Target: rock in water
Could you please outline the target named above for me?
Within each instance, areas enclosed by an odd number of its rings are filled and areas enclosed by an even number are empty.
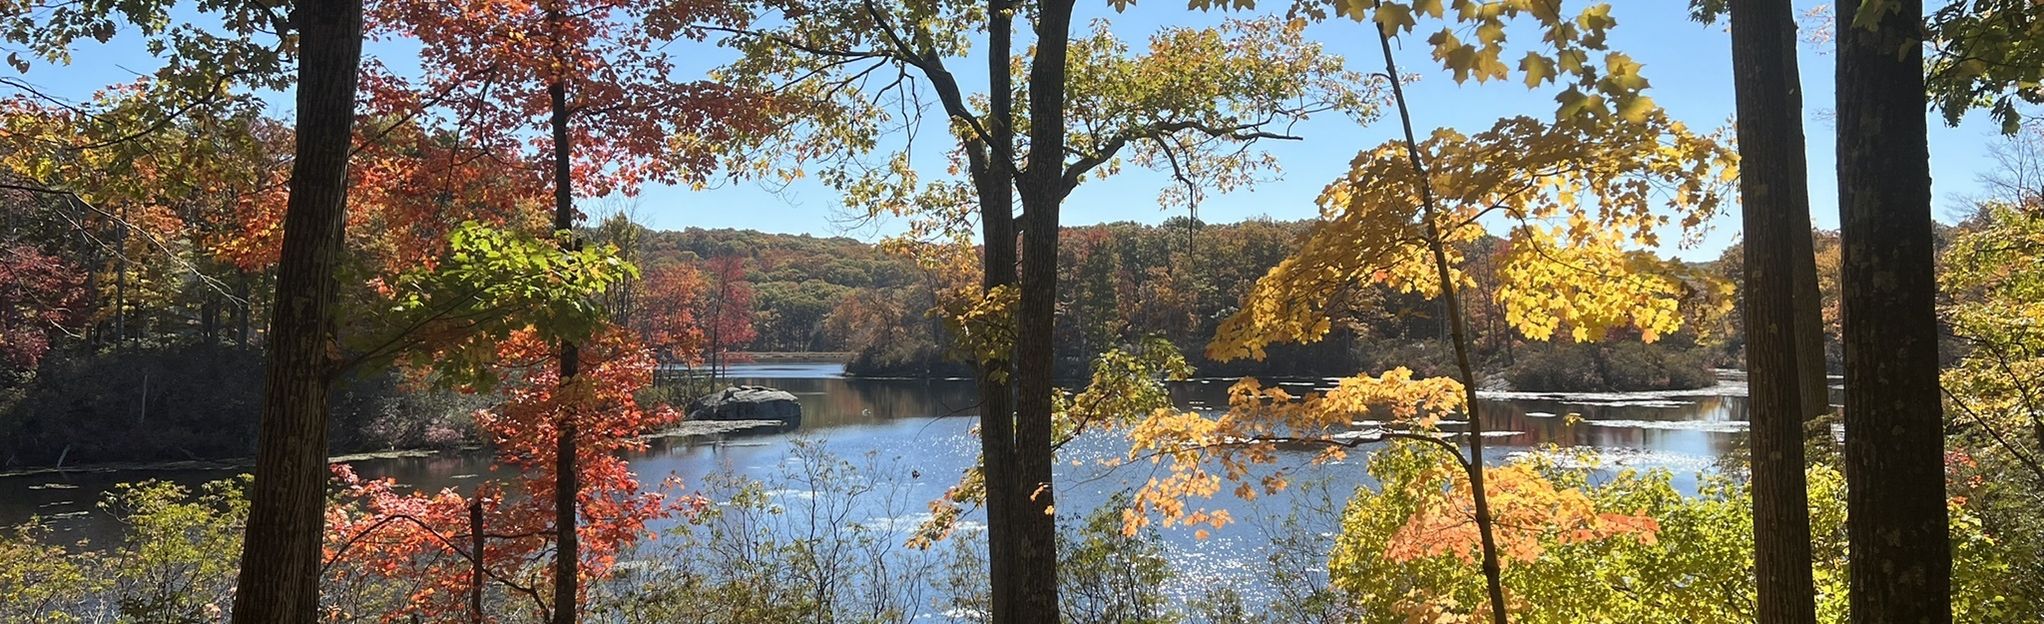
[[[688,418],[696,420],[776,420],[792,427],[800,424],[802,414],[801,403],[792,393],[773,388],[760,386],[736,386],[696,399],[690,403]]]

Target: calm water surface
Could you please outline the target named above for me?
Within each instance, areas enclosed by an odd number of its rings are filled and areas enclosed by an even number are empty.
[[[908,480],[907,493],[922,500],[937,498],[978,455],[970,429],[976,420],[974,384],[965,380],[850,379],[833,363],[763,363],[733,368],[737,383],[768,385],[795,393],[803,403],[804,419],[798,431],[688,443],[665,440],[631,462],[646,482],[673,474],[692,486],[720,470],[763,478],[787,469],[794,441],[809,439],[836,456],[893,465]],[[1670,469],[1681,487],[1693,489],[1697,476],[1739,446],[1747,430],[1744,383],[1730,374],[1718,387],[1687,392],[1574,394],[1486,393],[1484,403],[1485,424],[1493,434],[1486,460],[1493,463],[1547,444],[1594,450],[1607,470],[1625,467]],[[41,516],[60,539],[103,541],[119,535],[120,525],[94,506],[112,484],[158,478],[194,484],[231,475],[229,470],[141,471],[0,478],[0,526],[9,526]],[[1211,506],[1227,508],[1241,521],[1200,542],[1175,529],[1164,532],[1174,560],[1195,579],[1203,575],[1223,576],[1261,558],[1252,556],[1267,540],[1271,519],[1302,505],[1328,502],[1289,499],[1290,494],[1246,504],[1223,494]],[[1094,435],[1071,444],[1060,458],[1057,495],[1059,511],[1093,509],[1109,497],[1147,481],[1153,467],[1147,463],[1108,470],[1094,460],[1120,456],[1127,443],[1114,435]],[[361,461],[355,467],[365,476],[387,476],[421,490],[470,490],[493,472],[486,453],[457,453],[426,457]],[[1303,466],[1310,453],[1301,450],[1285,462],[1297,481],[1324,483],[1338,497],[1367,484],[1361,452],[1338,464]],[[1193,410],[1225,405],[1230,379],[1207,379],[1172,384],[1177,404]],[[917,519],[912,515],[864,519],[906,528]],[[1295,390],[1325,387],[1329,380],[1284,381]]]

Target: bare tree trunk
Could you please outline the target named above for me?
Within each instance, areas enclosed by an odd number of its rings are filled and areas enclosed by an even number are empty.
[[[334,367],[333,340],[336,292],[335,270],[341,256],[345,218],[346,182],[363,29],[361,0],[306,0],[293,11],[300,37],[297,137],[279,268],[276,303],[267,349],[267,366],[257,463],[232,615],[235,624],[301,624],[316,621],[327,474],[326,426],[329,394]]]
[[[102,301],[99,294],[100,278],[99,263],[103,246],[96,243],[96,238],[89,227],[80,227],[78,231],[82,246],[86,249],[86,266],[91,268],[86,273],[86,280],[84,292],[89,294],[92,309],[90,316],[97,317]],[[104,331],[102,323],[93,322],[87,326],[87,342],[94,347],[103,345]],[[89,223],[88,218],[81,207],[79,212],[74,218],[80,223]],[[82,204],[82,201],[73,198],[69,200],[70,205]]]
[[[130,261],[126,244],[130,229],[127,217],[128,207],[124,202],[120,208],[115,238],[115,245],[118,255],[116,259],[117,265],[115,292],[115,308],[113,324],[114,344],[118,346],[125,346],[127,342],[126,320],[128,307],[126,297]]]
[[[209,289],[200,295],[203,297],[199,314],[200,328],[200,335],[209,346],[217,343],[220,312],[220,298],[218,294]]]
[[[1848,497],[1852,621],[1860,623],[1951,623],[1951,561],[1945,489],[1935,296],[1933,232],[1922,53],[1922,0],[1890,0],[1887,13],[1858,26],[1858,2],[1840,3],[1837,34],[1837,154],[1840,197],[1845,365],[1845,462]]]
[[[1485,483],[1484,450],[1484,428],[1479,411],[1478,382],[1469,354],[1470,350],[1452,271],[1445,254],[1445,243],[1435,218],[1437,211],[1425,164],[1419,150],[1390,42],[1390,35],[1382,26],[1373,26],[1377,31],[1399,114],[1421,204],[1423,223],[1441,290],[1441,298],[1446,311],[1448,328],[1463,386],[1470,455],[1464,467],[1470,480],[1475,519],[1479,532],[1482,564],[1490,606],[1491,619],[1494,624],[1507,624],[1508,620],[1498,551]]]
[[[1756,571],[1760,622],[1787,624],[1813,623],[1816,619],[1803,424],[1822,408],[1823,364],[1816,320],[1802,318],[1805,305],[1814,314],[1817,294],[1811,235],[1793,11],[1788,0],[1735,0],[1729,4],[1733,63],[1743,69],[1735,73],[1738,142],[1743,166],[1740,180],[1744,234],[1743,307],[1750,400],[1749,404]],[[1813,382],[1820,402],[1808,404]]]
[[[559,415],[554,499],[556,552],[554,565],[553,624],[575,624],[579,610],[579,545],[576,532],[578,522],[577,501],[579,482],[575,440],[577,433],[573,409]],[[554,164],[554,230],[562,237],[563,248],[572,251],[578,246],[574,239],[575,213],[573,203],[570,155],[569,116],[564,79],[557,78],[549,86]],[[559,384],[565,387],[571,383],[579,367],[579,350],[576,344],[565,340],[560,343],[559,364]],[[558,13],[549,17],[558,22]]]
[[[1827,357],[1825,347],[1825,327],[1822,317],[1822,303],[1814,257],[1814,235],[1793,236],[1793,298],[1798,370],[1800,374],[1804,416],[1806,422],[1821,419],[1831,414]],[[1805,429],[1804,439],[1830,443],[1829,432]],[[1804,224],[1809,224],[1807,192],[1803,192],[1801,213]],[[1806,226],[1803,231],[1815,232]]]
[[[252,319],[252,293],[251,282],[253,278],[246,270],[237,272],[236,295],[237,300],[233,313],[236,330],[235,340],[237,345],[245,347],[249,345]]]
[[[1014,472],[1015,434],[1015,382],[1008,358],[990,358],[978,363],[981,422],[982,467],[990,521],[988,527],[990,608],[994,622],[1005,624],[1025,621],[1018,597],[1016,546],[1019,526],[1009,520],[1026,512],[1017,509],[1026,506],[1026,491],[1022,491]],[[973,171],[980,201],[983,245],[983,287],[986,292],[1016,285],[1017,239],[1013,221],[1013,178],[1012,77],[1008,63],[1012,53],[1012,16],[1006,9],[1014,3],[1010,0],[988,0],[990,49],[988,55],[990,109],[985,144],[977,146],[982,155]]]
[[[468,509],[469,513],[471,537],[471,584],[469,596],[470,621],[474,624],[482,624],[485,620],[483,602],[486,579],[485,554],[484,511],[482,505],[482,497],[472,498]]]
[[[1058,622],[1059,618],[1054,490],[1052,483],[1052,422],[1054,383],[1054,338],[1060,210],[1062,201],[1070,189],[1063,176],[1065,152],[1065,87],[1073,0],[1045,0],[1039,3],[1037,15],[1037,43],[1029,74],[1030,149],[1020,179],[1019,194],[1028,217],[1023,225],[1021,290],[1016,357],[1017,412],[1014,455],[1015,479],[1025,503],[1017,506],[1017,515],[1008,519],[1018,533],[1012,554],[1018,566],[1012,580],[1017,592],[1014,616],[998,622]]]

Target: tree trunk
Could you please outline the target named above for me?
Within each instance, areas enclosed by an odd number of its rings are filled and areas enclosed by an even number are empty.
[[[1008,520],[1022,515],[1027,500],[1014,471],[1015,428],[1015,380],[1009,358],[991,358],[978,362],[981,426],[982,466],[989,520],[988,534],[991,617],[995,623],[1008,624],[1026,621],[1018,600],[1016,545],[1020,527]],[[989,0],[989,111],[986,124],[988,135],[982,145],[967,147],[980,153],[973,171],[980,203],[983,248],[983,289],[987,292],[1016,285],[1017,239],[1013,221],[1013,180],[1012,75],[1007,63],[1012,53],[1012,15],[1005,10],[1012,0]]]
[[[232,313],[236,327],[235,336],[235,341],[238,346],[248,347],[251,331],[252,307],[251,295],[251,283],[253,278],[246,270],[238,270],[235,294],[236,300]]]
[[[327,474],[326,441],[328,395],[334,370],[335,270],[341,256],[345,218],[346,179],[362,40],[363,13],[361,0],[306,0],[293,12],[300,36],[297,136],[273,317],[267,348],[267,366],[257,462],[232,616],[235,624],[303,624],[316,620]]]
[[[130,262],[126,245],[129,232],[127,217],[127,206],[124,202],[120,207],[115,236],[115,245],[118,255],[116,259],[117,265],[115,292],[115,308],[113,322],[113,342],[118,347],[125,346],[127,341],[126,319],[127,315],[126,288]]]
[[[471,499],[468,509],[469,513],[471,546],[469,555],[471,560],[469,599],[470,620],[471,624],[483,624],[485,620],[483,603],[486,584],[488,580],[485,565],[486,552],[484,526],[484,512],[482,504],[482,497],[478,495]]]
[[[206,291],[201,294],[202,302],[199,314],[200,334],[206,344],[211,345],[217,344],[220,312],[220,296],[208,286]]]
[[[575,440],[577,432],[572,409],[559,414],[554,500],[556,544],[553,596],[553,624],[574,624],[578,618],[579,560],[577,497],[579,482]],[[562,238],[563,248],[572,251],[578,246],[574,239],[575,213],[573,202],[570,155],[569,116],[564,79],[557,78],[549,87],[554,164],[554,229]],[[579,364],[579,350],[576,344],[565,340],[560,344],[559,363],[559,384],[564,387],[571,383]]]
[[[1738,142],[1742,164],[1740,183],[1744,241],[1742,314],[1746,335],[1756,572],[1758,583],[1758,620],[1774,624],[1807,624],[1816,621],[1803,423],[1822,408],[1823,364],[1815,319],[1803,319],[1804,305],[1814,314],[1817,294],[1811,236],[1798,69],[1795,56],[1796,27],[1789,0],[1734,0],[1729,7],[1735,77]],[[1808,390],[1815,383],[1819,403],[1810,406]]]
[[[96,236],[89,227],[82,227],[77,229],[82,244],[85,248],[87,258],[85,266],[90,267],[87,271],[84,292],[88,294],[90,308],[87,318],[98,317],[103,300],[100,296],[100,255],[104,245],[98,242]],[[103,323],[94,322],[87,325],[87,343],[96,348],[103,344],[104,334]],[[81,207],[79,213],[74,217],[80,223],[86,223],[88,218]],[[71,205],[82,204],[82,201],[72,197]]]
[[[1064,107],[1069,35],[1074,0],[1045,0],[1039,4],[1036,47],[1029,74],[1030,147],[1025,168],[1020,175],[1019,193],[1026,215],[1022,240],[1021,295],[1016,352],[1017,414],[1013,463],[1020,494],[1025,500],[1008,519],[1018,533],[1013,554],[1018,568],[1012,580],[1017,592],[1014,616],[998,622],[1059,622],[1055,510],[1052,480],[1052,422],[1054,383],[1054,338],[1060,210],[1062,200],[1070,189],[1063,177],[1065,133]]]
[[[1439,280],[1448,329],[1462,383],[1465,403],[1469,457],[1463,467],[1470,481],[1474,516],[1480,537],[1481,561],[1490,608],[1491,621],[1495,624],[1508,624],[1507,605],[1503,591],[1502,572],[1485,482],[1484,447],[1484,427],[1480,415],[1476,376],[1469,352],[1469,345],[1452,271],[1445,254],[1445,244],[1435,217],[1437,212],[1426,166],[1418,148],[1401,82],[1394,77],[1391,82],[1422,211],[1421,215],[1436,274]],[[1383,26],[1371,25],[1377,30],[1388,76],[1400,77],[1390,43],[1390,34]]]
[[[1845,361],[1845,462],[1848,497],[1852,621],[1862,623],[1943,623],[1951,621],[1950,579],[1951,565],[1942,456],[1943,444],[1935,299],[1933,232],[1922,50],[1922,0],[1890,0],[1888,13],[1856,27],[1857,2],[1840,3],[1837,34],[1837,151],[1842,249],[1842,291]]]
[[[1801,219],[1810,235],[1793,236],[1793,292],[1797,354],[1803,404],[1803,413],[1807,422],[1822,419],[1831,414],[1827,361],[1825,346],[1825,327],[1822,317],[1822,302],[1814,256],[1814,232],[1809,226],[1806,176],[1801,184],[1806,191],[1798,195],[1802,200]],[[1829,430],[1806,429],[1803,433],[1805,440],[1830,444]],[[1799,170],[1807,171],[1806,165]]]

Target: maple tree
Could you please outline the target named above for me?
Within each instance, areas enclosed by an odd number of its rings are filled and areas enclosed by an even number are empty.
[[[500,407],[478,414],[478,424],[491,440],[499,465],[518,473],[511,483],[490,481],[466,496],[450,488],[434,493],[404,492],[392,481],[361,479],[343,464],[335,467],[336,478],[345,488],[341,505],[331,508],[326,552],[327,562],[388,580],[414,583],[405,598],[385,619],[418,616],[466,621],[470,616],[500,618],[471,612],[467,600],[478,581],[505,592],[538,619],[551,619],[559,610],[576,608],[576,604],[554,602],[548,552],[559,548],[553,538],[555,467],[570,464],[583,472],[576,495],[578,573],[591,580],[605,575],[625,549],[647,535],[646,523],[700,506],[700,500],[675,497],[643,487],[620,454],[645,448],[641,434],[680,418],[671,408],[639,406],[633,394],[650,384],[656,363],[653,353],[622,328],[605,326],[583,340],[577,374],[564,381],[553,361],[554,339],[539,331],[520,330],[503,338],[489,364],[508,400]],[[570,421],[579,429],[574,463],[558,462],[557,428]],[[483,550],[477,562],[470,516],[472,504],[482,509]]]
[[[1482,415],[1476,409],[1469,347],[1456,290],[1465,284],[1457,245],[1485,235],[1485,218],[1511,223],[1498,298],[1509,325],[1531,338],[1546,339],[1565,327],[1576,341],[1599,339],[1610,327],[1634,326],[1648,342],[1682,324],[1678,301],[1709,279],[1626,243],[1652,247],[1670,218],[1657,209],[1664,203],[1681,214],[1683,229],[1697,228],[1718,208],[1722,184],[1736,174],[1735,156],[1709,136],[1694,134],[1646,98],[1639,64],[1622,53],[1606,52],[1602,68],[1588,63],[1588,52],[1602,49],[1612,20],[1609,5],[1594,5],[1571,19],[1546,3],[1380,2],[1338,4],[1336,13],[1377,28],[1388,75],[1398,75],[1390,40],[1416,27],[1415,15],[1442,18],[1449,7],[1478,34],[1474,44],[1459,40],[1453,22],[1430,38],[1435,57],[1459,79],[1508,79],[1511,70],[1501,62],[1506,21],[1524,17],[1545,32],[1550,52],[1530,51],[1519,66],[1528,87],[1564,83],[1553,122],[1511,117],[1474,136],[1443,129],[1423,142],[1415,136],[1401,90],[1393,84],[1406,139],[1364,151],[1320,197],[1324,220],[1293,255],[1260,280],[1208,349],[1215,358],[1260,357],[1272,342],[1317,340],[1329,332],[1328,302],[1355,282],[1380,282],[1443,299],[1461,379],[1415,379],[1404,369],[1344,379],[1335,390],[1303,400],[1245,379],[1231,392],[1230,411],[1217,418],[1160,410],[1131,434],[1131,457],[1171,462],[1169,473],[1143,486],[1125,517],[1132,528],[1156,514],[1169,522],[1220,523],[1228,518],[1184,505],[1184,497],[1215,495],[1223,478],[1238,481],[1238,497],[1284,488],[1282,476],[1247,484],[1248,465],[1273,461],[1278,443],[1306,441],[1326,448],[1319,461],[1340,457],[1349,448],[1372,439],[1413,436],[1448,449],[1467,476],[1487,593],[1484,607],[1494,622],[1506,622],[1508,606],[1484,460]],[[1388,406],[1403,430],[1329,437],[1372,406]],[[1468,458],[1431,430],[1450,412],[1466,414]],[[1293,10],[1320,14],[1320,7],[1301,2]],[[1212,474],[1204,462],[1217,459],[1223,474]]]
[[[275,126],[253,114],[262,107],[252,90],[284,91],[296,77],[292,67],[297,51],[284,13],[265,3],[199,2],[172,13],[173,1],[11,2],[0,16],[0,50],[17,77],[0,78],[0,153],[0,186],[41,196],[29,205],[64,220],[81,234],[101,238],[103,245],[80,260],[81,269],[99,272],[102,261],[110,266],[106,281],[94,280],[89,289],[110,291],[113,306],[93,308],[94,322],[86,337],[96,344],[131,339],[130,312],[160,309],[192,275],[208,293],[203,329],[217,331],[216,315],[222,305],[236,305],[239,318],[248,318],[249,296],[230,295],[227,283],[208,279],[215,268],[203,250],[232,231],[220,214],[241,193],[256,192],[247,176],[256,171],[271,186],[283,186],[277,137]],[[35,81],[45,74],[55,77],[80,49],[116,39],[132,37],[158,64],[137,68],[137,79],[107,87],[78,101]],[[248,277],[240,275],[234,288],[246,288]],[[248,148],[267,142],[259,156]]]
[[[708,289],[701,272],[686,264],[664,266],[647,271],[642,282],[644,291],[637,294],[633,319],[629,326],[636,331],[645,345],[654,352],[660,362],[693,364],[703,360],[706,352],[714,346],[707,341],[698,308]]]
[[[373,33],[417,39],[423,76],[413,88],[450,116],[461,135],[492,150],[530,143],[547,167],[553,230],[573,231],[579,219],[574,197],[630,193],[649,182],[702,182],[715,170],[717,151],[755,131],[767,99],[721,82],[678,80],[666,44],[702,36],[704,25],[736,25],[744,16],[725,2],[647,4],[612,0],[563,0],[526,4],[389,0],[372,6]],[[549,432],[557,435],[554,539],[558,542],[551,617],[558,624],[576,622],[580,574],[576,524],[578,424],[568,419]],[[559,376],[564,382],[575,375],[580,360],[574,342],[560,344]],[[375,82],[403,83],[388,71]],[[570,248],[580,245],[568,236],[561,243]]]
[[[714,378],[723,373],[732,356],[731,352],[753,340],[756,334],[753,322],[753,287],[746,277],[747,269],[744,258],[736,256],[719,256],[706,261],[706,274],[703,295],[696,300],[694,315],[702,320],[703,348],[710,365],[710,374]]]
[[[446,384],[504,395],[503,405],[475,416],[504,465],[520,475],[510,486],[492,481],[466,498],[451,490],[432,495],[396,492],[391,483],[362,481],[343,468],[335,475],[351,492],[345,504],[329,510],[327,568],[344,562],[359,574],[385,579],[428,579],[385,615],[456,613],[461,594],[441,594],[447,582],[481,592],[478,579],[529,600],[534,612],[548,618],[579,603],[559,603],[547,589],[555,568],[538,564],[548,553],[561,557],[552,529],[561,515],[552,496],[561,479],[552,472],[562,465],[578,466],[587,479],[577,479],[575,522],[566,523],[589,548],[573,550],[578,574],[601,577],[619,548],[642,535],[644,522],[670,512],[657,492],[643,492],[619,453],[642,448],[641,434],[678,417],[665,407],[641,409],[634,395],[650,383],[655,356],[627,330],[607,323],[597,294],[638,274],[610,245],[565,250],[557,237],[542,237],[469,222],[453,231],[437,260],[377,284],[386,308],[360,324],[360,334],[348,347],[349,362],[397,362]],[[448,538],[471,521],[471,504],[493,525],[503,559],[471,556]],[[591,348],[579,351],[581,374],[562,380],[548,344],[589,342]],[[571,424],[590,433],[575,438],[574,459],[561,461],[558,428]],[[446,567],[476,572],[450,581]]]
[[[77,271],[59,259],[26,244],[0,244],[0,337],[4,337],[4,347],[0,347],[0,365],[9,371],[33,370],[50,347],[50,334],[68,331],[79,321],[83,296],[83,284]]]
[[[2004,134],[2015,134],[2025,125],[2025,106],[2044,104],[2044,57],[2044,12],[2037,4],[2015,0],[1971,0],[1945,3],[1927,17],[1926,45],[1930,46],[1926,79],[1931,104],[1942,113],[1947,124],[1954,125],[1969,111],[1985,107]]]
[[[273,194],[280,201],[284,168],[277,166],[289,152],[285,130],[260,114],[259,104],[237,99],[190,109],[170,119],[158,119],[159,95],[147,80],[110,86],[97,92],[89,103],[76,104],[20,93],[0,103],[0,139],[13,149],[0,159],[1,183],[25,195],[38,215],[98,242],[69,254],[83,269],[105,274],[90,285],[94,302],[111,301],[110,305],[92,307],[94,341],[120,343],[151,333],[166,321],[160,311],[197,290],[209,307],[201,326],[215,330],[217,307],[229,298],[225,281],[212,276],[230,272],[231,262],[215,250],[239,235],[233,208],[251,197]]]

